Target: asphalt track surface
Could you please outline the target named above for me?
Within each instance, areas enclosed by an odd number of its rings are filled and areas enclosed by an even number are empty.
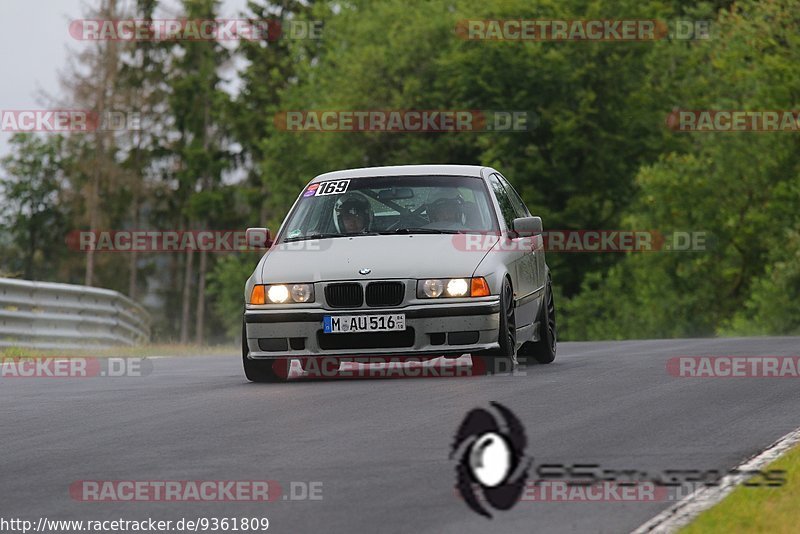
[[[800,337],[562,343],[554,364],[528,366],[524,376],[460,378],[350,379],[306,381],[278,384],[246,383],[236,354],[207,357],[157,359],[149,376],[117,378],[0,378],[1,443],[0,517],[29,519],[170,519],[209,517],[268,517],[271,532],[629,532],[668,506],[672,502],[522,502],[489,520],[474,513],[454,495],[454,463],[447,458],[456,428],[469,410],[497,401],[512,409],[525,426],[534,463],[595,463],[611,469],[633,468],[653,472],[669,469],[729,469],[800,425],[800,381],[789,378],[678,378],[666,372],[667,358],[683,355],[799,355]],[[69,497],[69,484],[81,480],[254,480],[273,479],[286,487],[290,481],[322,482],[322,500],[254,502],[82,502]]]

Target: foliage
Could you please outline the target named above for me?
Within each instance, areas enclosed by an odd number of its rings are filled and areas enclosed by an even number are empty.
[[[16,134],[11,139],[12,153],[0,162],[5,172],[5,176],[0,177],[0,189],[4,200],[0,209],[0,224],[7,238],[0,243],[3,259],[3,269],[21,275],[26,279],[42,279],[58,276],[58,260],[64,253],[65,223],[69,216],[64,206],[61,190],[65,183],[65,170],[71,165],[64,151],[64,137],[41,138],[28,134]]]
[[[242,317],[243,309],[244,281],[252,274],[258,261],[258,255],[251,253],[243,253],[239,255],[230,255],[220,258],[209,278],[208,294],[212,303],[212,308],[224,328],[224,334],[230,339],[237,339],[241,334]]]
[[[708,251],[631,256],[602,276],[596,275],[585,278],[581,293],[570,301],[567,310],[571,337],[613,338],[695,336],[723,333],[797,333],[800,317],[797,311],[796,237],[787,231],[798,228],[797,204],[800,193],[798,139],[789,132],[687,133],[689,143],[680,150],[663,154],[656,163],[641,168],[636,179],[639,194],[626,211],[626,220],[633,228],[656,228],[663,232],[678,230],[705,231],[712,237]],[[650,79],[657,79],[673,104],[683,109],[792,110],[796,105],[800,79],[792,66],[800,56],[800,22],[795,16],[797,2],[739,2],[731,12],[721,12],[713,40],[696,42],[680,54],[684,61],[673,63],[667,75],[653,68]],[[671,42],[657,51],[657,64],[662,70],[674,48],[685,45]]]
[[[405,1],[249,0],[243,18],[277,18],[286,27],[293,21],[323,20],[322,39],[241,40],[234,49],[207,42],[160,43],[138,42],[97,50],[105,68],[105,88],[92,85],[90,75],[66,87],[76,105],[111,91],[99,100],[147,113],[147,128],[137,135],[100,137],[101,147],[90,137],[17,138],[7,161],[2,270],[76,283],[84,258],[43,247],[41,238],[100,223],[112,228],[184,229],[201,227],[225,230],[266,225],[276,230],[303,185],[317,174],[341,168],[412,163],[464,163],[496,166],[512,181],[534,213],[542,216],[547,230],[625,229],[707,233],[705,250],[547,255],[557,290],[561,339],[673,337],[724,334],[783,334],[800,332],[800,222],[797,208],[800,191],[798,139],[791,133],[675,133],[663,121],[673,109],[794,110],[800,94],[800,72],[793,68],[800,56],[800,0],[743,1],[635,0],[507,0],[502,2],[436,0],[410,4]],[[180,308],[184,336],[195,326],[205,340],[238,335],[244,281],[256,263],[251,255],[209,255],[200,260],[174,254],[124,258],[120,255],[97,255],[96,283],[147,297],[158,317],[174,318]],[[503,18],[713,20],[711,39],[613,43],[467,41],[454,31],[459,20]],[[368,132],[319,133],[281,131],[275,114],[292,110],[388,110],[525,110],[531,127],[524,132],[412,133]],[[188,18],[212,18],[220,12],[217,0],[184,0],[181,5]],[[158,15],[158,0],[138,0],[133,9],[140,19]],[[174,326],[158,329],[160,337],[175,338]]]

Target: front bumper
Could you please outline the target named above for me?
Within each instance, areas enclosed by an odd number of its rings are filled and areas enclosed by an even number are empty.
[[[317,356],[365,356],[374,355],[393,356],[461,354],[496,349],[498,345],[500,303],[497,295],[463,302],[440,302],[411,305],[403,307],[331,310],[320,308],[247,309],[244,316],[249,357],[255,359],[276,359]],[[323,315],[369,315],[403,313],[406,317],[406,333],[383,332],[346,334],[322,334]]]

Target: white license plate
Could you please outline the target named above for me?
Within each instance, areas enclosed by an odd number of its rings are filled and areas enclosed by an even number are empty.
[[[405,314],[381,314],[379,315],[325,315],[323,318],[323,333],[355,333],[370,332],[393,331],[403,331],[406,329],[405,324]]]

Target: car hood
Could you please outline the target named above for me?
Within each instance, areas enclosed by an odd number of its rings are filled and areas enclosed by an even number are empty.
[[[471,276],[486,253],[492,240],[496,241],[497,236],[480,236],[484,245],[467,251],[464,235],[441,235],[411,234],[413,235],[363,236],[303,241],[274,245],[265,256],[261,269],[262,283],[297,282],[313,282],[335,280],[408,278],[462,277]],[[367,275],[358,274],[360,269],[371,269]]]

